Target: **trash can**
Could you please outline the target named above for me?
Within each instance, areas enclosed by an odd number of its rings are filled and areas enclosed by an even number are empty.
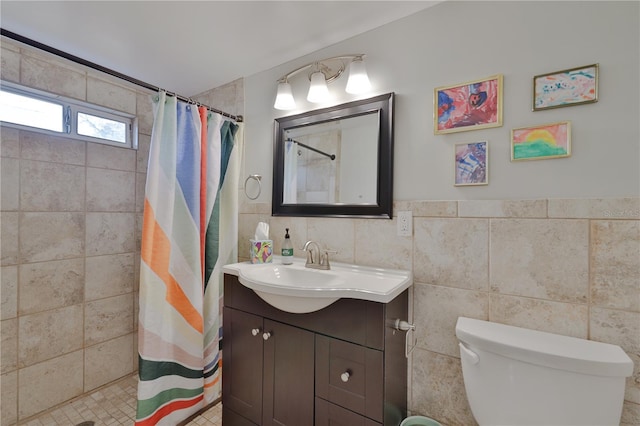
[[[430,418],[422,416],[410,416],[403,420],[400,426],[442,426],[440,423]]]

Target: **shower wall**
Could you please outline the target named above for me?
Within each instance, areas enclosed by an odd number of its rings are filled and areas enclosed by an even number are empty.
[[[137,115],[139,122],[139,151],[52,136],[6,127],[1,127],[1,326],[2,342],[1,365],[1,425],[10,425],[134,372],[137,368],[137,312],[140,234],[148,151],[152,122],[152,111],[149,92],[6,39],[2,39],[2,79]]]
[[[148,154],[153,117],[149,91],[10,40],[3,38],[1,79],[137,115],[139,150],[85,142],[1,126],[1,257],[2,305],[1,412],[0,425],[10,425],[135,372],[138,366],[137,330],[141,224]],[[234,114],[242,114],[243,94],[242,79],[194,97],[200,102]]]
[[[134,150],[46,135],[0,126],[1,186],[0,220],[1,224],[1,412],[0,425],[11,425],[137,371],[137,334],[140,237],[148,154],[153,117],[149,91],[3,37],[1,79],[133,114],[138,117],[138,149]],[[243,80],[238,80],[193,97],[197,101],[233,114],[243,114]]]
[[[121,82],[3,38],[2,43],[2,79],[137,115],[139,119],[139,150],[85,142],[6,127],[1,127],[2,187],[1,213],[2,229],[2,413],[1,424],[12,424],[134,372],[137,368],[137,307],[140,234],[147,156],[153,116],[148,92],[125,85]]]
[[[342,159],[340,153],[341,143],[341,131],[333,131],[296,137],[298,141],[330,154],[337,154],[334,160],[300,146],[295,149],[293,155],[297,155],[297,203],[336,203],[341,201],[339,182],[340,163]]]

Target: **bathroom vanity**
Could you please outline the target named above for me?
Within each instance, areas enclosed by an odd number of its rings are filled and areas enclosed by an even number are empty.
[[[224,273],[223,341],[223,425],[228,426],[276,425],[285,426],[323,426],[336,425],[353,426],[398,425],[406,415],[407,375],[407,360],[405,356],[405,331],[395,330],[396,319],[406,320],[408,315],[408,292],[405,288],[387,303],[343,297],[316,312],[292,313],[277,309],[240,282],[239,275]]]

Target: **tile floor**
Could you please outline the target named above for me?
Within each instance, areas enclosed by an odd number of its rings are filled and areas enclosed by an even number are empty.
[[[137,375],[133,375],[93,392],[82,398],[73,401],[28,421],[19,423],[20,426],[74,426],[89,421],[93,421],[95,426],[108,426],[125,425],[132,426],[135,420],[137,383]],[[189,426],[222,426],[222,404],[218,404],[188,423]]]

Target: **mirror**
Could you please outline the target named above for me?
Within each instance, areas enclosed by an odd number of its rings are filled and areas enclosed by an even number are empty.
[[[392,218],[393,158],[393,92],[379,96],[300,114],[276,119],[274,139],[274,168],[272,214],[276,216],[310,216]]]

